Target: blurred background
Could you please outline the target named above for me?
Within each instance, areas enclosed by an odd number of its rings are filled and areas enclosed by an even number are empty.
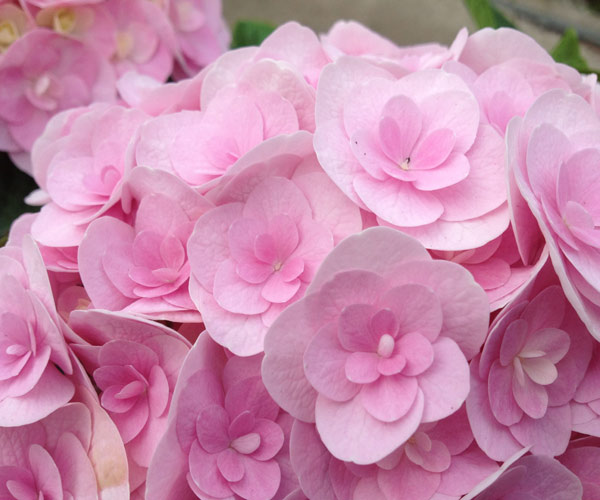
[[[310,27],[319,33],[326,32],[333,23],[340,19],[355,19],[399,44],[409,44],[430,42],[451,43],[459,29],[465,26],[472,32],[476,29],[463,0],[244,0],[223,0],[224,14],[231,27],[238,20],[262,20],[277,25],[289,20],[295,20]],[[566,27],[575,27],[579,33],[583,54],[592,68],[600,68],[600,0],[493,0],[493,4],[523,31],[531,35],[549,51],[554,47]]]

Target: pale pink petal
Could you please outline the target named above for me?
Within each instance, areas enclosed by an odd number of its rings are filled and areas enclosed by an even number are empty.
[[[363,406],[368,413],[375,418],[383,422],[394,422],[403,417],[412,409],[419,392],[417,380],[413,377],[408,377],[401,375],[383,376],[376,381],[366,385],[362,389],[358,398],[362,402]]]

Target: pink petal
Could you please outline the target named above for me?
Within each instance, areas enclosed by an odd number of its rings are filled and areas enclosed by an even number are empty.
[[[199,414],[195,422],[196,428],[196,433],[200,446],[208,453],[214,454],[219,452],[226,448],[229,444],[228,432],[229,422],[229,416],[225,410],[221,407],[216,405],[210,405],[203,409]]]
[[[419,333],[407,333],[398,339],[397,344],[397,349],[406,359],[406,366],[401,373],[406,376],[414,376],[420,374],[429,368],[434,361],[434,350],[429,339]]]
[[[372,318],[376,312],[375,306],[364,304],[351,304],[344,308],[341,312],[338,322],[338,339],[342,347],[349,351],[374,351],[377,346],[378,336],[374,334],[371,324]]]
[[[281,472],[279,466],[276,461],[260,462],[249,457],[243,457],[242,461],[244,469],[244,475],[241,480],[230,484],[232,490],[243,498],[250,500],[267,500],[272,499],[279,487],[281,479]]]
[[[412,377],[406,377],[402,375],[394,375],[396,376],[380,377],[378,380],[363,387],[359,397],[366,411],[375,418],[384,422],[393,422],[405,416],[414,405],[418,394],[418,384],[416,378]]]
[[[469,392],[469,367],[464,355],[455,342],[443,336],[433,344],[434,356],[434,362],[428,370],[418,376],[419,387],[423,392],[425,401],[422,421],[429,422],[439,420],[457,411],[465,400]]]
[[[228,311],[240,314],[259,314],[263,312],[268,308],[269,302],[262,297],[260,285],[253,285],[242,280],[237,274],[235,270],[235,264],[231,261],[224,261],[219,267],[215,275],[214,288],[213,292],[215,299],[219,305]]]
[[[212,496],[218,498],[224,498],[231,495],[231,490],[230,486],[225,479],[219,472],[217,462],[219,456],[205,453],[195,440],[191,447],[188,459],[189,474],[194,483],[203,491]]]
[[[354,352],[347,356],[344,365],[346,378],[351,382],[358,384],[370,384],[379,378],[378,364],[380,360],[379,356],[375,353],[369,352]]]
[[[490,407],[495,419],[503,425],[509,426],[519,422],[523,415],[523,411],[520,406],[516,402],[512,392],[513,374],[512,366],[502,366],[496,361],[492,366],[489,373],[488,384],[488,394]]]
[[[233,482],[241,480],[244,475],[244,468],[239,454],[231,448],[227,448],[217,455],[217,466],[219,471],[227,482]]]
[[[515,373],[512,380],[512,390],[515,400],[521,409],[528,415],[533,418],[540,418],[545,415],[548,405],[548,395],[546,389],[529,378],[526,374],[519,381],[519,376]]]
[[[379,135],[382,148],[391,160],[400,163],[410,156],[414,146],[421,132],[422,120],[421,113],[418,107],[412,99],[403,95],[399,95],[392,98],[386,103],[382,111],[383,116],[379,124]]]
[[[317,398],[316,411],[317,429],[325,446],[337,459],[363,464],[373,463],[387,456],[410,437],[419,425],[423,409],[423,396],[419,390],[410,411],[403,417],[391,423],[383,422],[374,418],[366,412],[359,397],[340,403],[328,400],[321,396]]]
[[[442,310],[438,299],[431,289],[419,284],[404,284],[390,289],[381,297],[379,304],[390,309],[393,313],[398,323],[397,327],[399,338],[404,335],[415,333],[419,334],[430,341],[434,341],[439,335],[443,320]]]
[[[346,401],[356,395],[360,389],[360,385],[351,382],[346,376],[345,368],[347,359],[350,353],[344,350],[338,343],[335,325],[329,324],[321,329],[308,345],[304,354],[304,371],[307,378],[315,389],[321,394],[336,401]]]
[[[554,456],[561,455],[566,449],[570,438],[571,420],[571,415],[569,405],[564,405],[559,407],[549,407],[543,417],[537,419],[533,419],[526,416],[518,423],[510,427],[511,434],[524,446],[532,445],[531,452],[535,454]]]

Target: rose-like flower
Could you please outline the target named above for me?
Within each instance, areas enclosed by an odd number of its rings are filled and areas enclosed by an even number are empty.
[[[467,400],[467,410],[475,438],[487,455],[497,460],[505,460],[524,446],[530,446],[533,454],[556,456],[565,451],[571,435],[572,423],[570,403],[590,361],[593,340],[560,289],[548,263],[540,273],[501,313],[494,322],[481,355],[471,362],[471,392]]]
[[[466,270],[453,263],[433,260],[421,244],[398,231],[387,228],[371,228],[358,235],[349,237],[334,249],[321,266],[304,298],[286,309],[269,330],[266,337],[263,376],[266,387],[277,402],[294,417],[307,422],[315,421],[322,440],[331,453],[339,459],[364,464],[376,462],[389,454],[409,439],[421,423],[435,422],[457,411],[469,392],[468,360],[477,353],[485,337],[489,312],[485,294]]]
[[[32,234],[37,241],[46,246],[59,249],[78,246],[90,222],[111,210],[110,215],[120,216],[120,207],[115,206],[119,201],[124,180],[130,169],[126,162],[127,147],[138,126],[149,117],[144,112],[115,105],[98,104],[69,111],[53,118],[44,133],[37,142],[32,152],[33,174],[40,187],[49,195],[50,201],[44,206],[32,226]]]
[[[145,472],[157,445],[167,427],[167,417],[180,368],[189,350],[189,343],[175,332],[159,324],[124,314],[105,311],[73,311],[69,319],[70,325],[81,340],[71,345],[76,354],[100,391],[100,403],[115,424],[124,443],[131,470],[137,471],[135,485],[130,472],[131,490],[143,485],[145,478]]]
[[[127,480],[127,466],[123,446],[113,425],[94,399],[95,395],[85,393],[86,389],[79,387],[78,401],[69,403],[38,422],[11,428],[0,427],[0,497],[9,499],[36,498],[92,499],[109,497],[118,500],[129,498],[129,490]]]
[[[174,500],[182,495],[199,497],[204,500],[222,499],[281,500],[298,487],[288,465],[289,457],[285,435],[290,426],[289,417],[282,412],[269,396],[259,378],[261,357],[242,358],[234,357],[227,360],[223,350],[205,333],[199,337],[186,360],[180,374],[171,411],[169,429],[161,441],[149,469],[146,494],[148,499],[163,499]]]
[[[0,281],[0,426],[19,426],[39,420],[69,401],[74,391],[73,384],[65,374],[70,375],[73,370],[68,348],[64,338],[68,328],[57,314],[48,278],[40,254],[31,238],[25,236],[22,249],[14,246],[3,248],[0,257],[1,276]]]
[[[94,307],[133,312],[155,318],[170,319],[174,321],[199,321],[199,316],[188,295],[189,263],[187,258],[186,245],[196,219],[211,206],[204,198],[177,178],[163,171],[155,171],[142,167],[137,167],[131,173],[121,201],[125,208],[132,211],[133,225],[112,217],[102,217],[91,223],[79,248],[78,256],[81,278]]]
[[[314,426],[296,420],[293,425],[290,443],[290,455],[293,466],[305,494],[312,500],[393,500],[399,498],[409,498],[413,500],[426,500],[437,498],[457,499],[498,468],[495,462],[488,458],[473,442],[473,438],[463,406],[459,411],[439,422],[422,425],[405,444],[374,465],[358,465],[337,460],[325,449]]]
[[[598,252],[600,247],[596,227],[599,212],[598,198],[594,195],[600,184],[598,165],[600,158],[600,120],[590,105],[577,95],[569,95],[557,90],[545,94],[534,103],[523,119],[516,119],[510,123],[507,134],[508,158],[519,190],[531,212],[525,214],[523,208],[515,214],[517,242],[525,255],[541,231],[546,241],[552,262],[567,297],[585,324],[596,338],[600,338],[600,258]]]
[[[175,36],[172,28],[165,13],[155,3],[142,0],[131,0],[125,4],[117,0],[109,0],[105,4],[110,15],[116,26],[116,48],[111,60],[118,75],[124,74],[128,71],[133,70],[152,77],[161,82],[165,81],[172,72],[173,64],[173,58],[176,48]]]
[[[200,217],[188,244],[192,273],[190,293],[200,312],[210,335],[237,355],[251,355],[262,351],[264,336],[268,327],[285,307],[302,296],[321,261],[341,238],[361,229],[360,212],[335,187],[320,169],[313,154],[310,134],[301,132],[287,138],[277,138],[258,148],[251,157],[242,159],[223,187],[215,192],[217,207]]]
[[[80,42],[43,29],[37,29],[29,32],[12,44],[0,59],[0,84],[3,89],[0,99],[0,121],[14,143],[19,146],[20,151],[29,151],[51,116],[64,109],[88,104],[94,101],[112,101],[115,93],[113,71],[94,49],[86,46]]]
[[[374,213],[381,224],[396,225],[428,247],[440,250],[461,250],[481,246],[501,234],[509,224],[504,183],[503,146],[500,136],[489,126],[480,124],[480,113],[477,101],[468,86],[457,76],[438,69],[421,70],[398,79],[389,72],[360,58],[344,56],[322,72],[317,96],[316,112],[315,151],[324,169],[345,194],[361,207]]]

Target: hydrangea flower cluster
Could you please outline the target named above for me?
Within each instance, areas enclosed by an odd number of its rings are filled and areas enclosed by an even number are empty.
[[[7,245],[0,250],[0,498],[92,498],[168,500],[346,500],[595,499],[600,491],[600,287],[600,88],[594,78],[557,63],[529,37],[509,29],[460,32],[451,47],[430,44],[401,48],[354,22],[339,22],[321,37],[294,22],[281,26],[259,46],[227,52],[195,76],[174,83],[149,85],[147,77],[126,72],[117,83],[123,100],[117,104],[73,100],[63,107],[63,96],[90,96],[101,70],[60,78],[43,73],[64,68],[59,59],[71,43],[90,51],[88,44],[36,28],[9,47],[0,60],[0,74],[16,83],[21,71],[1,69],[29,42],[36,58],[20,65],[37,78],[23,95],[15,88],[1,113],[47,117],[59,108],[32,147],[32,173],[40,188],[29,197],[43,207],[14,221]],[[92,18],[132,28],[118,39],[118,72],[135,65],[143,72],[161,68],[163,39],[147,52],[155,32],[142,22],[125,21],[152,9],[177,22],[183,55],[179,65],[205,64],[186,53],[209,22],[195,2],[136,3],[126,13],[114,2],[60,4],[32,0],[19,5],[3,2],[0,12],[22,31],[31,19],[74,30],[82,39],[113,40]],[[20,124],[0,131],[3,141],[26,131]]]
[[[139,75],[146,87],[158,87],[171,76],[177,79],[192,76],[223,53],[228,46],[230,34],[221,16],[221,0],[163,0],[155,2],[144,0],[1,0],[0,5],[0,85],[3,90],[0,100],[0,151],[7,151],[15,163],[24,171],[31,173],[30,150],[51,117],[63,110],[88,105],[95,102],[116,102],[118,95],[117,79],[124,74]]]

